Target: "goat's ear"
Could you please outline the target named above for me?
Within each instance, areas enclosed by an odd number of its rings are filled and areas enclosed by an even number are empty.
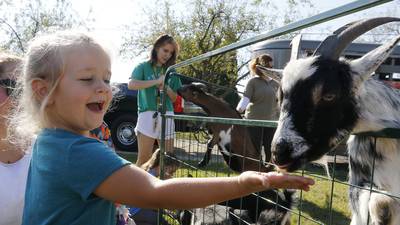
[[[367,53],[367,54],[360,58],[350,62],[351,70],[354,71],[354,76],[358,76],[358,79],[353,79],[359,84],[368,79],[375,71],[386,59],[390,54],[396,46],[396,45],[400,40],[400,36],[397,36],[396,38]]]
[[[278,83],[280,84],[282,76],[283,70],[279,69],[273,69],[265,67],[258,65],[256,65],[256,68],[262,73],[266,76],[272,79]]]

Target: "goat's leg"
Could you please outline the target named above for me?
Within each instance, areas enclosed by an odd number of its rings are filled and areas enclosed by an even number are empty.
[[[203,158],[198,164],[198,168],[199,167],[201,168],[206,166],[209,162],[211,157],[211,153],[213,148],[216,144],[218,140],[218,139],[217,135],[213,135],[213,136],[207,143],[207,149]]]
[[[373,193],[371,194],[369,190],[365,190],[354,187],[350,187],[350,200],[352,211],[352,216],[351,225],[395,225],[400,224],[400,216],[398,212],[400,212],[400,206],[399,202],[391,197],[384,194],[378,193]]]
[[[398,213],[399,213],[400,206],[398,202],[393,198],[383,194],[379,193],[372,193],[370,199],[369,206],[369,210],[371,217],[370,222],[371,220],[371,224],[376,225],[391,225],[400,224],[399,217]]]
[[[360,189],[356,187],[349,187],[350,195],[350,203],[352,214],[351,225],[365,225],[367,224],[368,216],[368,204],[370,195],[369,191]]]

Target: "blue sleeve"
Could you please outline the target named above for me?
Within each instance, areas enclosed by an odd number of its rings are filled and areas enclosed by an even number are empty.
[[[65,172],[64,182],[73,190],[77,192],[83,199],[87,199],[102,182],[113,173],[126,165],[131,163],[120,157],[111,149],[102,143],[92,138],[81,138],[70,146],[68,154],[66,171]]]
[[[134,69],[131,75],[131,79],[140,80],[144,80],[144,65],[146,64],[142,63],[138,65],[134,68]]]

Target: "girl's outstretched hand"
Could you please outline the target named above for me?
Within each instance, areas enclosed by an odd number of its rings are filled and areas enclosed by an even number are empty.
[[[310,185],[314,185],[314,181],[312,179],[300,176],[294,175],[284,174],[276,172],[272,172],[266,173],[251,171],[246,171],[238,176],[239,184],[244,186],[245,188],[252,189],[257,189],[254,191],[259,191],[271,188],[284,189],[301,189],[307,192],[310,188]]]

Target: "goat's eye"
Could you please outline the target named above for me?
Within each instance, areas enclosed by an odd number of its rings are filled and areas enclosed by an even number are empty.
[[[326,94],[322,96],[322,99],[325,101],[331,101],[335,99],[336,95],[334,94],[333,94],[329,93],[331,94]]]

